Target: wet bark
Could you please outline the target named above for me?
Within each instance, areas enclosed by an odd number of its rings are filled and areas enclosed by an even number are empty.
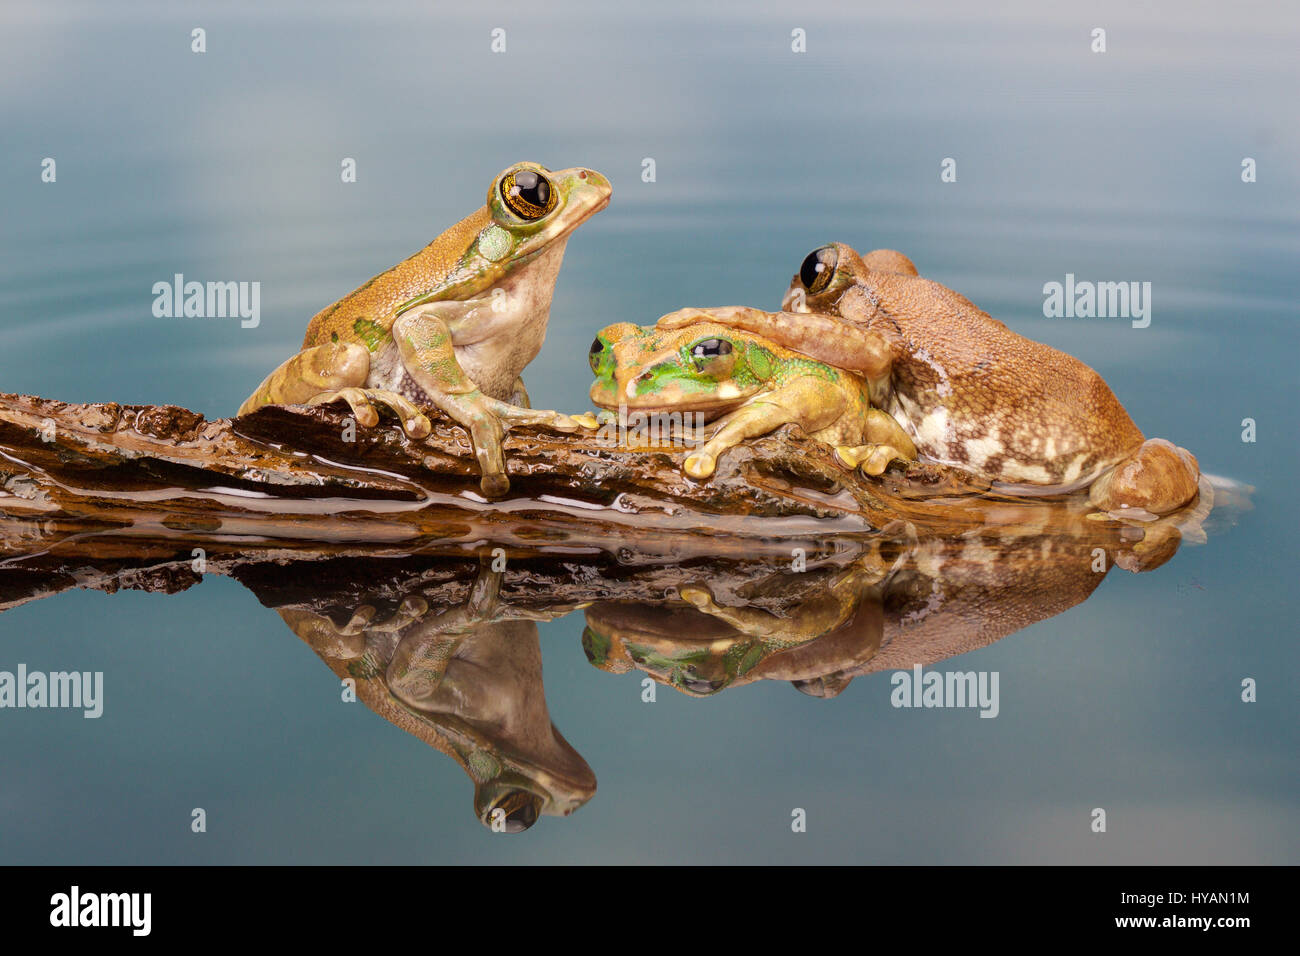
[[[517,427],[504,443],[512,488],[506,498],[487,502],[479,492],[477,466],[462,428],[436,419],[432,436],[416,443],[388,420],[371,429],[354,426],[344,406],[266,407],[241,418],[212,420],[177,406],[76,405],[28,396],[0,395],[0,511],[10,518],[140,525],[144,520],[177,531],[219,531],[285,542],[355,540],[411,546],[516,536],[520,542],[564,541],[580,548],[620,534],[630,548],[646,536],[707,534],[714,553],[725,540],[871,532],[916,509],[899,506],[952,480],[937,470],[918,466],[879,482],[849,473],[834,460],[831,450],[788,428],[724,454],[715,477],[701,483],[683,476],[681,447],[630,448],[596,432],[565,434],[538,427]]]

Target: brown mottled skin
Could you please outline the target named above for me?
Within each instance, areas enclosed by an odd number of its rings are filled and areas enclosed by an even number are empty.
[[[1089,487],[1094,505],[1107,512],[1128,512],[1134,517],[1171,512],[1196,496],[1199,472],[1195,459],[1185,450],[1159,439],[1147,441],[1103,379],[1091,367],[1057,350],[1017,334],[957,293],[919,275],[910,260],[894,250],[877,250],[864,257],[838,242],[814,251],[793,279],[779,314],[743,308],[680,311],[661,318],[660,325],[671,328],[706,320],[752,331],[826,362],[861,372],[868,378],[873,404],[894,416],[926,458],[971,472],[1017,494],[1047,494]]]

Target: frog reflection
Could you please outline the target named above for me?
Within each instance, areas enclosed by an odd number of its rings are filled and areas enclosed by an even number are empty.
[[[385,616],[372,603],[342,612],[345,624],[334,618],[338,608],[281,607],[277,610],[292,630],[308,644],[340,678],[355,679],[357,697],[377,714],[456,760],[474,782],[474,806],[477,817],[489,829],[511,833],[529,829],[543,814],[568,815],[592,797],[597,785],[592,770],[552,724],[546,705],[541,676],[541,657],[536,621],[573,610],[571,605],[538,613],[503,606],[499,600],[501,573],[484,570],[475,581],[466,603],[436,612],[419,592],[406,595]]]
[[[651,675],[657,681],[693,696],[709,696],[727,688],[765,679],[790,680],[801,690],[815,696],[834,696],[838,689],[821,681],[828,669],[844,669],[873,657],[882,638],[881,583],[889,572],[878,550],[873,549],[845,569],[824,567],[801,572],[774,571],[741,584],[738,604],[719,605],[708,585],[692,579],[678,589],[679,604],[666,606],[625,602],[605,602],[588,609],[582,646],[591,664],[613,673],[623,673],[635,667]],[[762,604],[785,603],[777,612],[763,608]]]
[[[1186,532],[1192,538],[1212,504],[1206,500],[1178,526],[1172,524],[1133,535],[1058,508],[1012,503],[988,506],[998,522],[959,534],[918,534],[914,526],[904,525],[893,540],[882,537],[873,549],[846,569],[769,567],[768,573],[722,595],[717,574],[708,579],[686,579],[666,603],[601,601],[587,609],[583,646],[590,663],[606,672],[623,673],[635,669],[689,696],[706,696],[761,680],[787,680],[806,695],[828,698],[838,695],[854,678],[874,672],[926,666],[984,646],[1085,601],[1114,566],[1133,571],[1151,570],[1169,560]]]

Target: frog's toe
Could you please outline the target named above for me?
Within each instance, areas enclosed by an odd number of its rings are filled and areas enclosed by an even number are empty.
[[[533,424],[542,425],[563,432],[573,432],[578,430],[580,424],[569,416],[552,410],[528,408],[488,399],[486,408],[507,427],[518,424]]]
[[[660,317],[656,323],[656,327],[662,329],[675,329],[710,321],[711,314],[698,308],[688,307],[672,312]]]
[[[480,487],[482,495],[486,498],[493,499],[503,498],[508,493],[510,486],[508,477],[503,474],[490,474],[484,473],[480,480]]]
[[[322,405],[342,400],[347,403],[357,423],[368,428],[376,426],[379,420],[378,413],[367,397],[364,389],[353,387],[318,393],[307,401],[307,405]]]
[[[859,468],[868,476],[880,476],[894,459],[905,459],[903,454],[892,446],[884,444],[868,444],[860,446],[837,446],[834,451],[835,458],[841,464],[850,469]]]
[[[590,430],[596,430],[600,427],[600,423],[596,416],[593,412],[585,412],[577,415],[571,416],[572,420],[577,423],[580,427]]]
[[[716,466],[716,460],[713,456],[706,453],[697,453],[687,457],[683,464],[683,469],[688,476],[697,479],[704,479],[709,477],[714,473]]]
[[[429,436],[432,430],[430,420],[414,403],[399,393],[378,389],[367,389],[364,394],[373,402],[384,405],[392,411],[400,420],[404,433],[412,439],[419,440]]]
[[[574,417],[560,413],[555,413],[555,417],[546,423],[552,428],[562,432],[571,433],[579,430],[580,424]]]
[[[682,600],[698,608],[703,609],[713,606],[714,602],[711,593],[704,587],[693,585],[686,585],[679,588],[679,595]]]
[[[432,430],[431,421],[422,413],[418,413],[414,416],[403,420],[403,429],[406,435],[414,440],[420,440],[429,436]]]
[[[473,448],[480,467],[481,478],[480,485],[483,496],[490,498],[502,497],[509,491],[509,480],[505,472],[502,444],[504,432],[501,422],[488,415],[477,418],[469,426]]]

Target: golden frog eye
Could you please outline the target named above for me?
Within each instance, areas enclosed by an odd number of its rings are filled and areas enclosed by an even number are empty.
[[[808,254],[801,266],[799,272],[800,282],[808,292],[816,294],[824,290],[829,283],[837,264],[838,254],[834,246],[828,245],[819,248]]]
[[[521,169],[504,175],[500,185],[502,197],[509,208],[523,219],[531,221],[539,219],[551,211],[555,203],[555,194],[548,179],[538,171],[531,169]]]
[[[604,348],[604,346],[599,337],[594,339],[589,351],[589,364],[594,375],[598,372],[600,358]]]

